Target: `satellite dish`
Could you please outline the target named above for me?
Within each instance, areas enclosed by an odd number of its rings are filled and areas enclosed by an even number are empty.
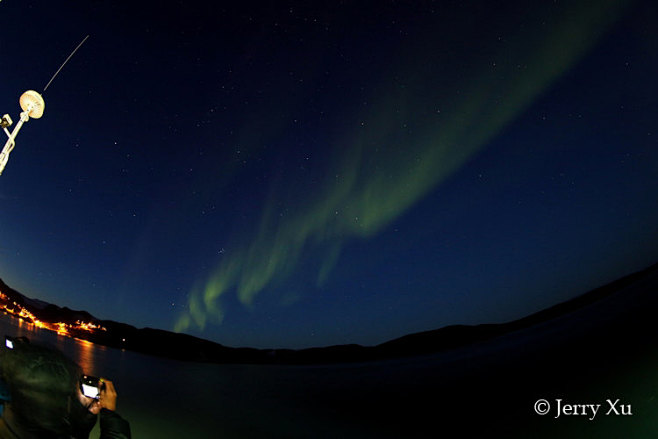
[[[41,118],[44,112],[45,108],[45,103],[42,96],[37,92],[33,90],[28,90],[21,95],[19,102],[22,110],[27,112],[29,117],[36,119]]]
[[[22,111],[20,119],[11,134],[7,128],[13,124],[8,114],[6,114],[0,118],[0,129],[4,130],[8,137],[3,149],[0,152],[0,173],[1,175],[8,161],[9,155],[16,145],[15,139],[23,124],[31,118],[38,119],[42,117],[45,109],[45,103],[41,94],[33,90],[28,90],[21,95],[19,101]],[[78,45],[51,78],[44,88],[44,92],[52,82],[64,66],[87,39],[89,36],[88,34]]]

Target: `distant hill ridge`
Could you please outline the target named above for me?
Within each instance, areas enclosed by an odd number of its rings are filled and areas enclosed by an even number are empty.
[[[532,327],[562,317],[596,303],[643,279],[658,277],[658,263],[643,270],[631,274],[581,295],[520,319],[505,323],[473,325],[452,325],[433,330],[411,334],[374,346],[363,346],[355,344],[310,348],[298,350],[282,349],[233,348],[189,335],[151,328],[137,328],[127,324],[106,320],[99,320],[86,311],[72,310],[27,297],[8,286],[0,278],[0,291],[42,321],[51,323],[58,322],[72,323],[78,320],[102,325],[107,330],[94,332],[78,331],[69,335],[106,346],[130,350],[163,357],[187,361],[227,363],[280,364],[309,364],[368,361],[436,353],[493,339],[502,335]]]

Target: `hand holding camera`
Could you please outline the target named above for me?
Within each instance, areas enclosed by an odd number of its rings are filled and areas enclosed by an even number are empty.
[[[101,391],[99,402],[99,409],[104,408],[112,411],[116,411],[116,406],[117,394],[114,386],[112,381],[107,380],[103,380],[105,385]]]
[[[130,424],[116,413],[117,395],[113,382],[106,379],[81,374],[81,368],[58,350],[31,343],[26,337],[17,337],[5,336],[5,349],[0,348],[0,358],[2,362],[2,376],[0,380],[0,410],[6,402],[12,401],[4,413],[20,413],[22,418],[27,419],[25,426],[14,423],[12,416],[0,419],[0,427],[3,421],[8,429],[10,422],[21,434],[14,433],[12,437],[28,437],[22,431],[31,432],[34,427],[39,431],[54,433],[59,437],[87,437],[97,420],[96,415],[100,415],[101,436],[130,438]],[[68,415],[63,418],[59,409],[53,411],[53,407],[66,408]],[[64,387],[53,384],[63,379]],[[16,392],[15,396],[10,394],[9,389]],[[33,386],[34,381],[40,383],[37,387]],[[41,419],[46,415],[46,423]],[[5,437],[4,433],[0,431],[0,436]],[[57,391],[51,392],[51,387]]]
[[[108,410],[115,411],[116,407],[117,394],[113,382],[106,379],[89,376],[83,376],[81,379],[81,391],[84,396],[95,400],[89,407],[89,411],[94,414],[98,414],[103,407]]]

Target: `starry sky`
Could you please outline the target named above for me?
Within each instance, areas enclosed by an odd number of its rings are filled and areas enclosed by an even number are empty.
[[[18,98],[28,88],[41,92],[53,73],[86,35],[90,37],[44,93],[45,115],[24,125],[0,182],[0,278],[26,295],[128,324],[181,331],[232,346],[296,348],[348,343],[375,344],[409,333],[450,325],[502,322],[525,316],[658,261],[658,81],[658,12],[652,1],[601,0],[594,9],[585,1],[526,2],[444,1],[229,2],[6,0],[0,2],[1,110],[19,120]]]

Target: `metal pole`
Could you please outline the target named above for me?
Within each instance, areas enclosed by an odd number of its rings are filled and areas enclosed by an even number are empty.
[[[21,117],[19,121],[10,135],[8,135],[8,138],[2,151],[0,154],[0,175],[1,175],[8,161],[9,156],[10,152],[14,149],[15,145],[15,139],[23,124],[29,120],[29,113],[33,107],[31,104],[26,110],[21,113]],[[6,133],[8,131],[5,129]]]

